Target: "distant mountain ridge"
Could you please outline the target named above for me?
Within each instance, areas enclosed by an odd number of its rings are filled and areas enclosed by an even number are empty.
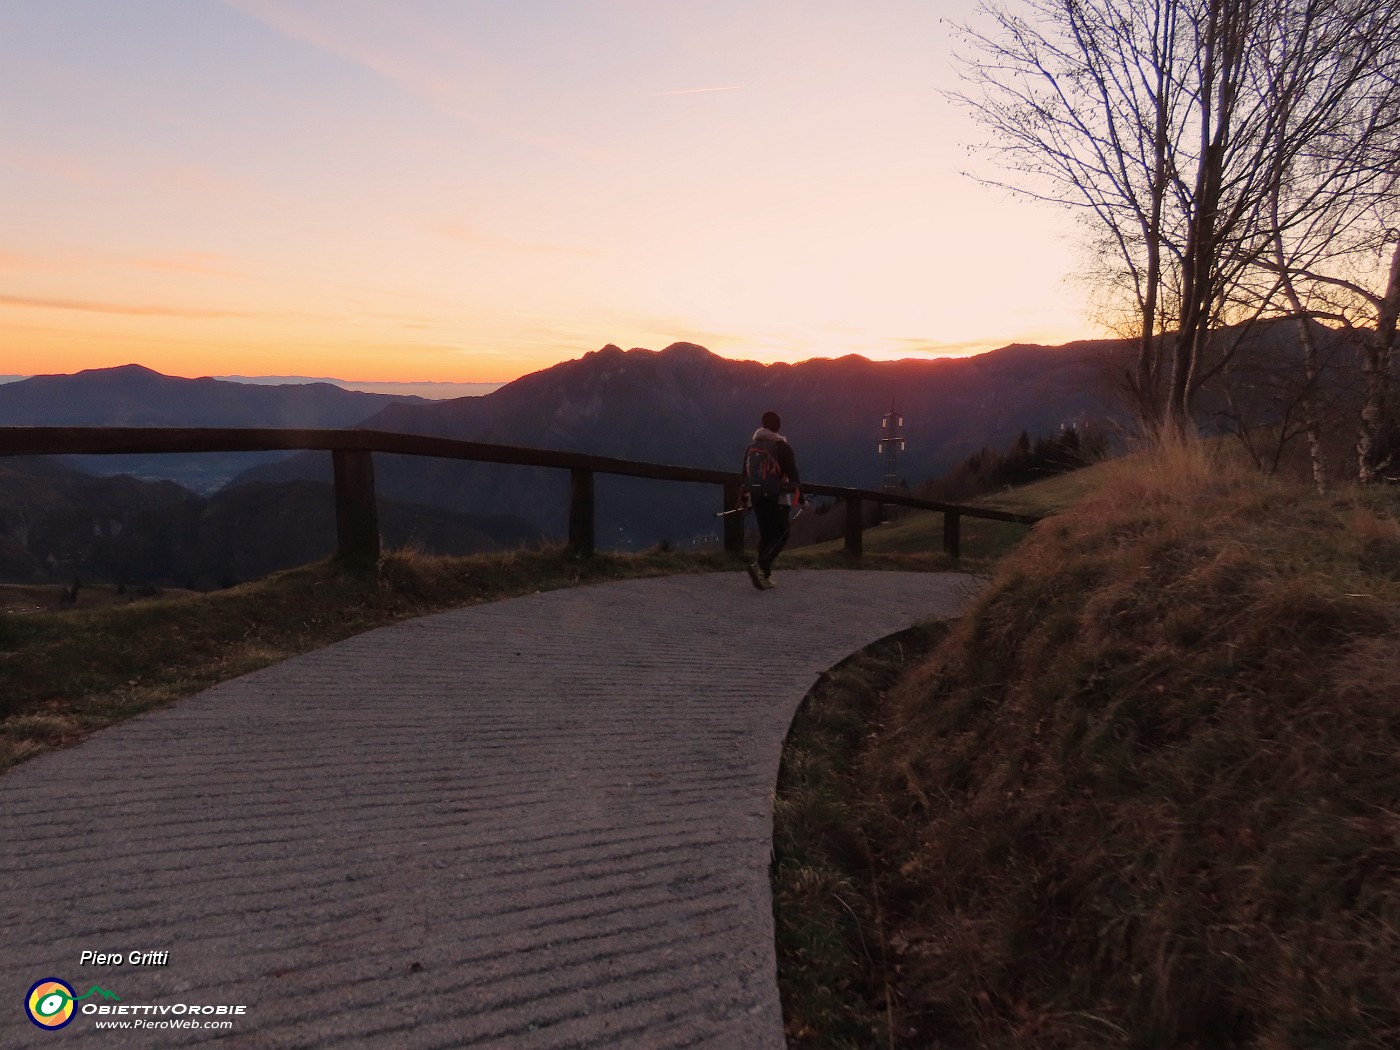
[[[418,397],[349,391],[329,383],[264,386],[208,378],[190,379],[167,376],[138,364],[88,370],[69,375],[43,375],[0,386],[0,426],[76,426],[332,428],[350,427],[390,405],[429,403]],[[69,461],[87,472],[102,475],[127,474],[148,479],[175,480],[198,492],[212,493],[237,474],[259,464],[286,458],[286,453],[217,453],[201,455],[121,456],[78,456]]]
[[[893,402],[904,417],[908,448],[898,467],[912,485],[943,474],[982,447],[1006,448],[1022,430],[1051,435],[1067,422],[1110,417],[1118,410],[1108,377],[1127,351],[1121,342],[1083,342],[1056,348],[1016,345],[972,358],[877,362],[856,356],[771,365],[721,358],[695,343],[677,342],[659,351],[609,346],[528,375],[485,395],[437,401],[347,391],[331,384],[269,385],[170,377],[137,365],[34,378],[0,387],[0,425],[96,425],[332,428],[357,426],[735,471],[740,453],[763,411],[777,410],[809,480],[879,489],[884,465],[877,451],[881,418]],[[569,472],[385,455],[375,456],[377,486],[383,499],[469,515],[513,519],[546,536],[563,537],[567,526]],[[597,538],[603,548],[639,547],[667,539],[680,543],[713,535],[720,494],[714,487],[603,477],[597,479]],[[174,480],[208,497],[224,482],[330,481],[330,457],[325,454],[232,453],[72,458],[67,462],[89,472]],[[221,504],[235,497],[219,491]]]
[[[607,347],[526,376],[482,397],[387,407],[361,424],[365,427],[736,471],[740,454],[764,410],[779,411],[804,475],[814,481],[879,489],[884,465],[877,451],[881,418],[893,401],[905,418],[908,451],[900,461],[900,473],[913,484],[942,474],[984,446],[1006,447],[1023,431],[1052,435],[1063,424],[1118,415],[1111,376],[1129,350],[1121,341],[1096,341],[1050,347],[1015,345],[973,358],[876,362],[858,356],[771,365],[722,358],[693,343],[675,343],[660,351]],[[384,494],[456,509],[520,516],[558,537],[565,529],[568,477],[562,472],[378,455],[377,481]],[[705,487],[603,477],[598,480],[599,538],[603,545],[633,546],[691,537],[711,529],[719,495]],[[280,464],[252,471],[239,480],[329,477],[325,457],[299,456]]]
[[[675,343],[663,350],[623,350],[613,345],[524,377],[488,396],[413,406],[390,406],[364,422],[365,427],[489,440],[721,469],[735,467],[739,450],[766,409],[783,415],[785,432],[804,455],[803,470],[834,484],[878,484],[882,467],[875,449],[882,415],[894,402],[905,417],[910,451],[903,461],[913,475],[940,471],[986,444],[994,445],[1024,429],[1057,429],[1062,422],[1113,412],[1105,365],[1121,343],[1087,342],[1056,348],[1016,345],[973,358],[876,362],[857,356],[772,365],[722,358],[695,344]]]
[[[295,385],[256,385],[210,378],[188,379],[168,376],[136,363],[110,368],[84,370],[70,375],[41,375],[0,386],[0,425],[95,426],[133,426],[332,427],[349,426],[397,401],[421,402],[425,399],[403,395],[374,394],[347,390],[326,381]]]
[[[171,378],[136,365],[0,385],[0,423],[342,427],[354,426],[736,471],[740,453],[763,411],[778,410],[807,480],[878,490],[885,467],[877,449],[882,415],[893,405],[904,417],[908,448],[897,464],[898,475],[913,486],[945,474],[983,448],[1006,449],[1021,434],[1048,438],[1070,423],[1128,421],[1119,391],[1133,361],[1134,343],[1121,340],[1090,340],[1053,347],[1017,343],[976,357],[876,362],[858,356],[771,365],[721,358],[695,343],[677,342],[660,351],[609,346],[528,375],[483,396],[431,401],[347,391],[330,384],[285,386]],[[378,491],[387,499],[479,515],[519,518],[549,537],[562,537],[566,529],[569,472],[385,455],[375,456]],[[601,477],[596,480],[599,545],[622,548],[714,536],[715,487]],[[81,457],[84,469],[176,479],[207,494],[236,472],[237,483],[330,480],[329,455],[304,453],[277,463],[258,463],[256,453],[154,457]],[[1256,425],[1276,420],[1281,406],[1275,372],[1301,352],[1291,324],[1264,325],[1250,337],[1257,349],[1234,362],[1231,391],[1201,397],[1199,414],[1208,431],[1243,419]],[[1329,382],[1345,395],[1356,380],[1340,365]],[[1336,343],[1343,336],[1320,328],[1318,338]]]

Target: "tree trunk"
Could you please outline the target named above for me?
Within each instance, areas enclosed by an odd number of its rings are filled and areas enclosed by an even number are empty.
[[[1319,494],[1325,494],[1329,483],[1321,437],[1321,425],[1316,398],[1321,366],[1320,356],[1310,318],[1299,293],[1293,275],[1289,269],[1283,247],[1278,202],[1278,187],[1276,183],[1272,191],[1273,199],[1271,207],[1274,229],[1275,257],[1282,287],[1296,319],[1297,328],[1304,351],[1304,386],[1300,405],[1304,418],[1304,430],[1309,450],[1311,469],[1314,486]]]
[[[1358,461],[1358,480],[1363,484],[1371,484],[1383,479],[1390,457],[1387,442],[1389,427],[1389,388],[1396,340],[1397,318],[1400,314],[1400,241],[1396,241],[1386,291],[1381,301],[1376,332],[1363,348],[1363,371],[1366,381],[1366,398],[1362,411],[1357,447]]]
[[[1173,3],[1157,5],[1152,66],[1154,77],[1152,121],[1152,157],[1147,214],[1142,232],[1146,255],[1145,286],[1141,300],[1141,333],[1136,384],[1140,407],[1140,418],[1146,433],[1155,432],[1163,423],[1165,406],[1161,384],[1163,346],[1158,334],[1160,327],[1159,312],[1163,279],[1163,229],[1165,202],[1170,182],[1170,100],[1173,87],[1172,44],[1177,24],[1177,6]]]
[[[1301,312],[1301,304],[1290,279],[1287,292],[1294,301],[1294,309],[1300,311],[1297,324],[1305,356],[1305,392],[1301,405],[1304,416],[1304,428],[1308,446],[1314,486],[1319,494],[1325,494],[1329,483],[1321,438],[1321,425],[1315,396],[1320,372],[1320,357],[1309,318]]]

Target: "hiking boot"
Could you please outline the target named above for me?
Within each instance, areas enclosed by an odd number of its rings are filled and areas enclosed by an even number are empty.
[[[757,563],[752,563],[746,566],[746,570],[751,581],[754,587],[760,591],[765,589],[758,568]]]

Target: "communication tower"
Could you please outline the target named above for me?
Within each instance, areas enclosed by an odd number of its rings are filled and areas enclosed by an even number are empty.
[[[879,442],[879,451],[884,455],[885,469],[883,491],[894,492],[898,487],[898,475],[896,463],[898,453],[906,450],[906,443],[903,434],[904,421],[902,415],[897,414],[893,400],[890,411],[884,415],[882,422],[882,436]]]

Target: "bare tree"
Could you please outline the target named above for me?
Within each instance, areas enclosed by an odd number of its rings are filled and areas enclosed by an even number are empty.
[[[1309,384],[1316,378],[1321,363],[1312,322],[1320,320],[1355,332],[1366,388],[1357,437],[1357,477],[1364,483],[1377,480],[1385,463],[1382,437],[1389,428],[1389,389],[1394,351],[1394,315],[1400,299],[1400,244],[1387,271],[1383,261],[1386,244],[1395,241],[1400,212],[1400,9],[1355,0],[1303,3],[1292,0],[1272,0],[1271,27],[1281,37],[1262,69],[1263,96],[1274,111],[1275,145],[1269,158],[1276,169],[1269,195],[1272,252],[1260,264],[1278,278],[1285,310],[1297,319]],[[1326,487],[1320,420],[1308,401],[1306,428],[1315,484]],[[1290,40],[1312,40],[1308,48],[1289,47]]]
[[[1097,240],[1107,244],[1102,276],[1123,292],[1134,318],[1139,352],[1130,385],[1145,425],[1186,428],[1197,391],[1228,365],[1236,346],[1224,334],[1270,314],[1306,312],[1299,283],[1302,260],[1318,256],[1312,239],[1329,225],[1356,231],[1360,215],[1387,193],[1383,156],[1393,136],[1400,67],[1400,7],[1392,0],[1028,0],[1014,9],[988,4],[989,30],[964,29],[964,101],[992,135],[987,148],[1023,177],[997,185],[1079,210]]]

